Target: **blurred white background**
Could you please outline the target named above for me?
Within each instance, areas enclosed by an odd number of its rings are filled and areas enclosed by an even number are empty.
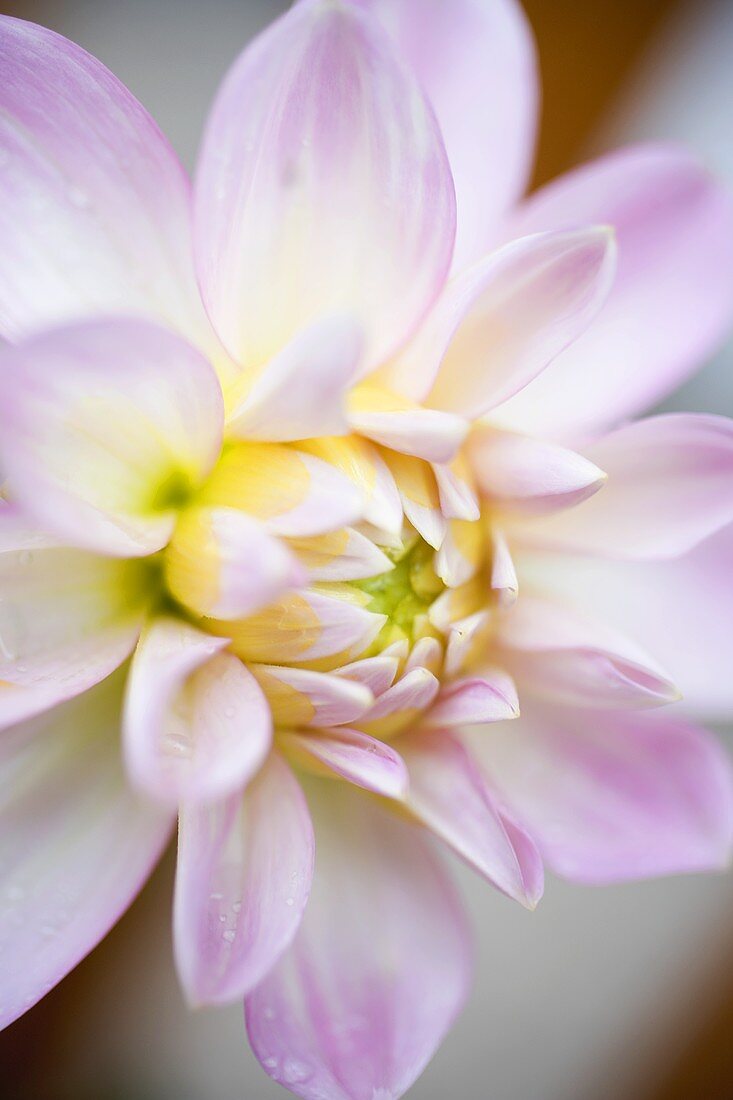
[[[608,889],[583,889],[552,881],[537,912],[529,915],[459,868],[477,932],[480,954],[474,997],[455,1030],[411,1095],[417,1100],[613,1100],[650,1096],[671,1049],[693,1034],[716,985],[733,971],[733,875],[673,880]],[[169,867],[104,949],[103,963],[74,976],[69,1014],[51,1028],[53,1077],[46,1100],[68,1097],[197,1100],[282,1097],[281,1091],[267,1080],[247,1050],[241,1011],[188,1013],[173,976],[168,921]],[[286,6],[274,0],[28,0],[12,10],[65,33],[105,61],[147,105],[190,167],[207,107],[221,75],[247,38]],[[670,137],[687,141],[733,182],[733,4],[723,0],[692,2],[667,15],[585,152],[594,153],[635,138]],[[666,406],[733,414],[733,344]]]

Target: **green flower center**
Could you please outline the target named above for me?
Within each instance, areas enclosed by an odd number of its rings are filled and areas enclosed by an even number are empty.
[[[350,582],[370,597],[367,609],[375,613],[386,615],[389,621],[384,627],[380,641],[383,646],[401,635],[412,642],[425,633],[425,622],[428,611],[435,600],[446,588],[434,570],[435,551],[419,536],[414,541],[397,551],[386,549],[385,553],[394,563],[393,570],[366,580]]]

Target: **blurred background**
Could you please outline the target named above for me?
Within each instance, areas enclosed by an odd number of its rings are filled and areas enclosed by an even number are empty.
[[[733,873],[592,890],[550,881],[539,911],[528,914],[458,868],[477,932],[480,959],[473,999],[449,1039],[410,1095],[418,1100],[723,1100],[733,1099]],[[171,857],[102,946],[36,1008],[0,1036],[0,1096],[20,1100],[272,1100],[285,1095],[266,1078],[247,1049],[241,1010],[187,1012],[175,983],[170,940]],[[733,187],[733,2],[728,0],[526,0],[538,40],[544,87],[543,122],[535,182],[542,182],[587,157],[632,139],[675,138],[689,142]],[[23,0],[0,10],[48,25],[80,43],[110,66],[148,107],[191,167],[208,103],[222,73],[249,37],[287,6],[277,0]],[[733,346],[731,342],[707,368],[664,407],[733,414]]]

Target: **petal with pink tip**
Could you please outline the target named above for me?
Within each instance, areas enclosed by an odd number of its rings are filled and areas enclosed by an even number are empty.
[[[207,340],[208,326],[197,290],[191,259],[189,185],[178,159],[157,125],[129,91],[94,57],[50,30],[19,20],[0,17],[0,144],[3,160],[0,199],[0,334],[14,342],[46,327],[95,315],[140,314],[159,320],[197,342]]]
[[[363,684],[369,688],[375,697],[381,696],[393,683],[399,667],[399,660],[395,657],[387,655],[383,654],[353,662],[335,670],[334,674]]]
[[[432,466],[438,488],[441,509],[446,519],[458,519],[470,521],[476,521],[480,515],[480,508],[473,485],[469,483],[449,466],[442,464],[435,464]]]
[[[165,575],[168,588],[175,599],[198,614],[225,619],[240,618],[260,610],[288,590],[303,585],[307,579],[306,571],[285,543],[266,532],[262,523],[235,509],[229,508],[194,509],[180,516],[165,555]]]
[[[470,937],[456,892],[424,835],[346,785],[313,781],[309,788],[316,831],[318,871],[300,930],[290,950],[245,1002],[247,1027],[252,1048],[269,1076],[305,1100],[324,1097],[334,1100],[401,1097],[424,1069],[463,1004],[469,987],[471,962]]]
[[[392,570],[394,565],[372,540],[353,528],[346,527],[321,536],[289,540],[289,546],[297,555],[298,560],[312,581],[344,581],[370,578]]]
[[[173,824],[168,814],[140,800],[127,783],[120,762],[118,732],[121,680],[116,675],[84,695],[43,716],[4,732],[0,742],[0,949],[3,963],[0,979],[0,1027],[11,1023],[53,987],[103,938],[135,897],[157,861],[167,841]]]
[[[609,480],[598,497],[565,514],[517,527],[515,537],[536,545],[607,557],[655,560],[680,556],[733,520],[733,422],[719,416],[678,414],[651,418],[618,429],[586,447],[586,453],[606,471]]]
[[[358,370],[362,348],[360,328],[348,317],[339,316],[317,321],[301,332],[256,375],[242,401],[238,404],[228,422],[229,433],[244,440],[291,441],[322,436],[342,435],[348,432],[345,404],[347,390]]]
[[[426,636],[419,639],[413,646],[405,663],[405,673],[418,668],[425,669],[438,677],[442,664],[443,646],[437,639],[431,636]]]
[[[308,734],[285,734],[281,739],[285,748],[304,758],[306,762],[315,762],[330,772],[360,787],[387,798],[400,799],[405,795],[409,781],[407,770],[401,757],[392,747],[359,730],[341,727]]]
[[[190,1004],[224,1004],[240,999],[263,979],[295,936],[309,894],[313,870],[314,847],[312,827],[304,795],[291,770],[279,755],[273,752],[246,791],[208,805],[184,807],[181,812],[174,909],[174,943],[178,974]]]
[[[733,843],[733,787],[729,761],[712,736],[664,713],[630,714],[544,707],[540,711],[526,712],[519,721],[481,731],[470,737],[470,750],[507,804],[532,834],[549,866],[557,873],[572,880],[587,883],[606,883],[694,871],[721,869],[729,860]]]
[[[412,456],[391,452],[385,456],[398,488],[405,516],[426,542],[436,550],[440,548],[446,533],[446,521],[441,511],[439,494],[435,476],[430,466]]]
[[[376,614],[334,592],[328,594],[325,585],[324,590],[306,589],[287,594],[261,611],[243,620],[206,620],[205,624],[212,632],[231,639],[233,650],[245,660],[266,664],[297,663],[344,654],[344,659],[361,655],[376,637],[386,622],[386,616]]]
[[[496,408],[538,376],[562,350],[587,329],[608,295],[615,269],[615,246],[611,229],[594,226],[569,232],[536,234],[508,243],[450,282],[413,340],[388,372],[389,382],[396,391],[440,409],[473,419]]]
[[[423,710],[431,704],[439,690],[439,682],[430,670],[423,668],[413,668],[377,699],[369,712],[368,719],[370,723],[403,711],[416,711]]]
[[[365,684],[324,672],[262,664],[252,666],[252,671],[266,694],[277,726],[285,728],[310,727],[324,727],[356,721],[369,709],[375,698],[370,688]]]
[[[531,170],[539,95],[536,59],[531,29],[520,5],[510,0],[372,0],[354,0],[360,6],[378,16],[392,36],[402,56],[411,64],[435,111],[444,138],[457,192],[458,220],[455,265],[462,268],[479,257],[493,238],[499,221],[524,191]]]
[[[505,894],[529,908],[535,907],[543,892],[543,874],[540,856],[529,836],[498,808],[490,790],[460,743],[447,733],[419,729],[399,739],[398,746],[407,766],[410,783],[407,805],[417,819],[454,850],[463,859]]]
[[[423,723],[428,727],[443,729],[468,725],[486,724],[519,717],[519,703],[515,685],[510,676],[496,669],[490,674],[455,681],[444,686]]]
[[[170,537],[178,498],[195,488],[216,460],[221,445],[223,401],[216,375],[206,360],[182,339],[148,322],[128,319],[91,322],[49,332],[0,353],[0,378],[4,396],[0,411],[0,453],[13,495],[36,523],[75,545],[118,556],[146,555],[160,549]]]
[[[516,571],[510,550],[503,532],[493,525],[492,532],[492,551],[490,585],[500,607],[510,607],[517,599],[519,585]]]
[[[228,350],[245,366],[260,367],[303,327],[330,313],[346,311],[361,325],[366,338],[365,368],[381,362],[410,334],[438,294],[450,263],[455,233],[455,199],[450,171],[438,127],[415,79],[393,54],[389,40],[377,23],[347,4],[309,3],[296,6],[254,41],[235,63],[218,94],[207,126],[195,188],[195,228],[200,280],[210,315]]]
[[[0,589],[3,594],[0,607],[0,727],[30,716],[84,691],[110,675],[131,654],[139,635],[146,608],[144,584],[139,562],[127,562],[59,547],[37,545],[38,537],[18,531],[12,533],[7,522],[0,522]],[[12,520],[11,509],[0,509],[0,520]]]
[[[605,487],[608,474],[586,458],[558,445],[510,432],[481,427],[472,435],[470,445],[471,464],[480,493],[493,507],[509,514],[542,515],[573,508]]]
[[[143,633],[132,664],[126,694],[123,725],[125,762],[133,784],[153,797],[169,803],[199,802],[222,798],[241,788],[257,771],[269,750],[273,730],[269,707],[254,677],[233,654],[222,652],[227,640],[207,635],[183,622],[170,618],[158,618]]]
[[[377,386],[364,385],[354,390],[350,396],[348,418],[353,431],[393,450],[437,463],[448,463],[454,458],[468,431],[468,424],[462,417],[436,410],[424,408],[406,401]]]
[[[733,717],[733,591],[730,580],[733,551],[733,526],[729,526],[680,559],[658,562],[636,563],[560,554],[521,552],[517,562],[528,583],[585,615],[608,624],[639,643],[667,668],[684,697],[680,706],[685,712],[709,721],[730,721]]]
[[[451,624],[449,628],[444,670],[447,675],[454,675],[459,672],[470,655],[473,648],[481,637],[483,632],[489,625],[491,621],[491,615],[489,611],[481,610]]]
[[[502,621],[496,641],[498,660],[517,678],[523,691],[569,705],[630,709],[662,706],[680,699],[679,692],[665,671],[637,644],[604,624],[582,616],[562,604],[525,595]]]
[[[306,451],[283,444],[236,442],[226,448],[200,495],[201,506],[231,508],[244,512],[260,522],[271,534],[291,538],[311,537],[337,530],[361,518],[364,510],[364,500],[359,488],[334,465]]]
[[[703,363],[729,328],[733,305],[733,206],[727,188],[715,181],[685,149],[653,144],[619,151],[582,167],[535,193],[506,228],[511,237],[544,230],[563,230],[587,223],[603,222],[614,227],[619,245],[619,269],[610,297],[593,326],[542,375],[501,410],[501,423],[518,430],[557,437],[589,432],[616,423],[656,403]]]

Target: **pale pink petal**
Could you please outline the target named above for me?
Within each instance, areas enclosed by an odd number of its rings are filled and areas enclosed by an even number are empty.
[[[314,847],[312,827],[304,795],[291,770],[277,753],[272,754],[246,791],[208,805],[186,806],[181,810],[174,910],[174,943],[178,973],[188,1000],[194,1005],[221,1004],[239,1000],[263,979],[295,936],[310,890],[313,868]]]
[[[304,499],[283,514],[269,518],[265,524],[272,533],[285,537],[298,538],[315,536],[347,526],[361,517],[364,511],[364,501],[357,487],[331,465],[303,451],[296,451],[305,468],[308,479],[308,490]]]
[[[216,460],[221,444],[223,405],[219,383],[209,363],[184,340],[146,321],[109,319],[48,332],[0,353],[0,380],[4,396],[0,411],[0,455],[13,494],[36,523],[73,543],[101,552],[124,556],[148,554],[162,548],[170,535],[174,520],[173,505],[200,482]]]
[[[437,676],[441,670],[443,654],[443,645],[435,638],[428,635],[419,639],[413,646],[405,663],[405,673],[421,668],[425,669]]]
[[[472,647],[477,636],[487,625],[490,619],[490,613],[487,609],[473,613],[464,619],[451,624],[448,631],[444,671],[446,675],[455,675],[461,668]]]
[[[28,1009],[69,972],[108,932],[141,888],[171,834],[171,816],[140,800],[127,783],[120,762],[118,729],[121,681],[117,676],[43,717],[5,731],[0,740],[0,881],[0,1026],[5,1026]]]
[[[346,392],[358,371],[362,348],[362,339],[358,326],[348,317],[338,316],[316,321],[300,333],[263,368],[228,421],[228,433],[242,438],[275,441],[289,441],[322,436],[342,435],[348,432],[345,404]]]
[[[410,62],[430,100],[440,124],[456,186],[458,210],[456,265],[462,267],[482,254],[492,239],[499,221],[524,191],[531,170],[539,96],[534,44],[531,30],[520,5],[509,0],[354,0],[359,6],[377,15],[390,32],[402,56]]]
[[[104,558],[81,551],[38,545],[41,536],[11,530],[5,521],[14,510],[2,508],[0,512],[0,592],[0,727],[18,721],[84,691],[110,675],[129,656],[137,640],[147,606],[137,563]]]
[[[157,318],[195,341],[206,342],[208,327],[195,284],[191,259],[189,184],[174,152],[150,116],[125,87],[98,60],[52,31],[23,21],[0,16],[0,146],[2,150],[2,185],[0,193],[0,334],[14,341],[48,326],[84,317],[122,312]]]
[[[602,883],[721,868],[729,861],[733,839],[733,788],[729,761],[712,736],[664,713],[641,715],[544,708],[504,727],[497,725],[470,736],[470,749],[505,801],[534,838],[552,870],[577,882]]]
[[[179,519],[165,557],[166,583],[172,595],[181,603],[199,614],[222,619],[235,619],[254,613],[278,598],[285,591],[303,585],[307,579],[307,571],[284,542],[268,533],[261,522],[235,508],[191,509]]]
[[[441,508],[444,516],[448,519],[460,519],[468,521],[474,521],[478,519],[480,514],[480,507],[473,488],[464,480],[453,472],[448,465],[434,464],[433,470],[438,488]]]
[[[543,516],[559,510],[571,509],[605,487],[608,474],[588,459],[558,445],[518,434],[482,427],[471,436],[470,447],[471,465],[480,493],[494,508],[511,514]]]
[[[368,714],[369,723],[379,720],[403,711],[420,711],[429,706],[435,698],[439,689],[439,680],[426,668],[413,668],[403,676],[377,699]]]
[[[466,437],[469,425],[462,417],[436,410],[417,407],[413,409],[400,409],[393,411],[378,411],[362,410],[349,412],[349,420],[352,430],[393,450],[437,463],[451,462]]]
[[[292,947],[266,979],[246,1000],[246,1021],[251,1044],[267,1074],[305,1100],[395,1100],[404,1094],[424,1069],[465,1001],[470,981],[470,936],[454,889],[423,834],[343,784],[321,782],[310,806],[315,820],[318,870],[303,922]]]
[[[619,421],[654,404],[701,365],[727,331],[733,314],[733,208],[729,194],[683,149],[663,145],[632,148],[607,156],[555,181],[532,196],[506,228],[511,236],[601,222],[614,226],[618,238],[619,269],[610,298],[592,328],[501,413],[502,423],[526,432],[559,436],[590,431]]]
[[[336,670],[334,674],[362,683],[369,688],[375,697],[384,693],[393,683],[399,667],[399,660],[395,657],[384,654],[378,656],[367,658],[347,664]]]
[[[680,693],[664,669],[632,639],[607,626],[605,622],[581,615],[562,603],[525,595],[503,619],[495,642],[499,660],[520,683],[520,690],[569,705],[631,709],[661,706],[679,700]]]
[[[457,680],[444,686],[424,720],[424,725],[429,728],[444,729],[466,725],[491,723],[519,717],[519,703],[514,683],[508,674],[496,670],[490,674]]]
[[[492,542],[491,574],[490,583],[492,591],[495,595],[499,606],[506,608],[511,606],[517,600],[519,584],[516,571],[510,550],[503,532],[497,526],[492,526],[491,538]]]
[[[418,729],[398,740],[398,748],[406,763],[410,780],[410,787],[406,802],[413,814],[470,865],[504,893],[529,908],[534,908],[542,895],[543,875],[540,857],[532,841],[499,809],[489,789],[461,744],[448,733]]]
[[[584,448],[589,457],[606,471],[609,480],[598,497],[564,514],[516,528],[515,537],[535,545],[612,557],[653,560],[681,556],[707,537],[733,521],[733,422],[719,416],[679,414],[652,418],[622,427]]]
[[[342,528],[332,533],[310,539],[290,540],[289,545],[296,552],[298,560],[312,581],[343,581],[367,579],[389,571],[394,568],[393,563],[371,539],[354,528]]]
[[[223,83],[207,126],[196,184],[195,219],[197,253],[203,294],[214,323],[229,351],[246,366],[260,367],[303,327],[330,313],[344,311],[353,316],[366,335],[365,368],[379,363],[410,334],[439,292],[451,260],[455,231],[455,201],[450,171],[437,125],[413,75],[394,57],[387,37],[378,24],[347,4],[307,2],[288,12],[244,51]]]
[[[733,557],[733,526],[728,527],[679,560],[648,563],[617,562],[565,554],[520,554],[519,567],[529,583],[584,613],[609,624],[634,639],[662,663],[683,695],[682,708],[707,720],[728,721],[733,718],[733,587],[730,582]]]
[[[589,326],[607,296],[615,269],[615,248],[612,231],[605,227],[589,227],[570,232],[537,234],[508,243],[451,281],[412,342],[389,370],[389,383],[396,391],[437,408],[474,418],[494,409],[522,389]]]
[[[270,748],[272,733],[270,709],[255,679],[238,658],[222,651],[227,640],[211,637],[184,622],[170,618],[158,618],[145,630],[139,642],[129,676],[124,711],[124,739],[125,761],[133,783],[148,794],[165,802],[204,801],[221,798],[241,788],[257,771]]]
[[[269,664],[306,662],[342,654],[345,660],[362,656],[385,625],[386,616],[373,613],[358,604],[328,593],[328,586],[323,586],[322,590],[304,589],[289,593],[254,615],[238,621],[210,621],[206,624],[216,633],[231,638],[234,651],[248,661]]]
[[[261,683],[272,680],[305,697],[313,712],[302,724],[313,727],[324,727],[357,721],[367,711],[374,701],[373,692],[365,683],[322,672],[271,665],[259,665],[252,668]]]
[[[408,773],[402,758],[392,747],[359,730],[343,727],[306,734],[290,733],[282,736],[284,746],[311,761],[315,761],[326,769],[360,787],[387,798],[400,799],[405,795],[408,785]]]

